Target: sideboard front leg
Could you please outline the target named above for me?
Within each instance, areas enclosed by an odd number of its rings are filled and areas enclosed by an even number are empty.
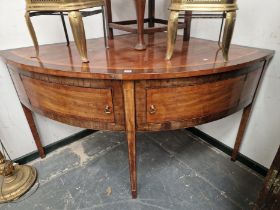
[[[37,129],[34,121],[32,113],[26,106],[22,104],[22,107],[24,112],[30,128],[36,145],[39,153],[40,157],[43,158],[46,156],[45,153],[44,149],[41,142]]]
[[[243,110],[243,114],[241,120],[241,121],[238,132],[236,140],[233,151],[231,159],[232,161],[236,161],[238,153],[239,153],[240,145],[241,147],[242,142],[246,129],[250,116],[252,108],[252,104],[250,104]]]
[[[137,196],[137,179],[136,158],[136,133],[135,112],[135,103],[134,86],[134,82],[132,81],[124,81],[123,86],[124,101],[125,111],[126,132],[127,136],[128,146],[129,166],[130,170],[130,174],[131,190],[132,198],[136,198]]]

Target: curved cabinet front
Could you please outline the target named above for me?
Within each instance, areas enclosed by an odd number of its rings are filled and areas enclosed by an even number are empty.
[[[169,130],[190,127],[220,119],[240,110],[252,103],[254,96],[264,68],[264,60],[241,69],[224,73],[195,77],[172,79],[150,80],[142,80],[134,81],[135,86],[136,130],[143,131],[148,131]],[[50,118],[70,125],[97,130],[125,130],[124,115],[125,115],[123,91],[123,81],[117,80],[110,80],[74,78],[69,78],[31,73],[11,67],[9,68],[19,96],[22,103],[33,111]]]
[[[24,105],[33,111],[47,117],[60,122],[75,126],[98,130],[124,130],[124,120],[121,81],[97,80],[59,77],[39,74],[30,74],[10,66],[9,69],[20,99]]]
[[[71,118],[76,118],[82,120],[97,121],[114,123],[114,118],[112,96],[112,92],[110,88],[99,89],[95,88],[78,87],[65,85],[46,82],[39,80],[33,79],[22,75],[22,81],[31,104],[34,109],[41,113],[45,115],[53,114],[59,116],[63,116]]]
[[[136,84],[137,114],[138,130],[163,130],[176,129],[190,127],[220,119],[240,110],[252,103],[263,69],[264,62],[260,62],[251,66],[231,72],[208,76],[184,78],[180,79],[141,81]]]
[[[5,51],[0,53],[6,63],[23,107],[24,112],[41,157],[46,156],[32,116],[32,111],[57,121],[70,125],[97,130],[125,131],[127,136],[131,191],[133,198],[137,196],[136,155],[136,131],[151,131],[172,130],[191,127],[217,120],[244,109],[231,160],[236,160],[252,108],[252,104],[255,100],[256,93],[264,73],[274,53],[273,51],[231,45],[230,60],[224,63],[216,42],[198,39],[192,39],[187,43],[183,42],[175,46],[178,53],[171,61],[164,60],[166,48],[166,33],[156,33],[149,41],[150,45],[146,51],[138,52],[131,49],[131,42],[137,38],[133,35],[119,36],[109,42],[110,48],[105,50],[103,39],[92,40],[88,42],[89,56],[93,61],[88,64],[81,64],[79,56],[71,53],[72,45],[64,47],[60,44],[42,46],[40,59],[30,58],[33,53],[33,48],[25,48]],[[183,37],[177,36],[177,42],[183,41]]]

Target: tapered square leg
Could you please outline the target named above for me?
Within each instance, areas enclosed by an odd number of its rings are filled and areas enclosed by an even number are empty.
[[[178,24],[179,11],[171,11],[168,22],[168,32],[167,47],[166,60],[170,60],[173,54],[174,48],[175,43],[177,34]]]
[[[69,19],[72,30],[73,35],[75,43],[79,52],[82,62],[86,63],[89,62],[87,55],[87,47],[85,34],[83,21],[82,18],[80,11],[70,11],[68,14]]]
[[[123,86],[124,101],[125,107],[125,112],[126,132],[127,136],[128,148],[129,164],[130,174],[131,190],[132,198],[136,198],[137,196],[137,178],[136,157],[136,135],[135,114],[135,103],[134,86],[134,82],[132,81],[124,81]]]
[[[34,121],[32,112],[26,106],[22,104],[22,107],[28,123],[32,134],[36,145],[40,156],[42,158],[46,157],[44,149],[41,142],[37,129]]]
[[[233,12],[227,12],[226,15],[226,19],[223,36],[222,43],[222,49],[223,53],[224,61],[227,62],[229,58],[228,59],[229,50],[232,38],[235,25],[236,17],[236,13],[235,11]]]
[[[252,108],[252,103],[243,110],[243,113],[240,124],[237,136],[234,147],[233,152],[231,158],[232,161],[236,161],[238,153],[239,153],[240,147],[242,143],[242,142],[245,132],[250,116]]]
[[[25,14],[26,23],[30,34],[33,42],[33,44],[35,48],[36,53],[36,57],[40,56],[39,55],[39,47],[36,35],[32,22],[31,23],[30,13],[28,10]]]

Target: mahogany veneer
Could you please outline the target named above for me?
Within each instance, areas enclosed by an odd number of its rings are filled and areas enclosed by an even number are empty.
[[[127,135],[131,185],[132,196],[135,198],[137,194],[136,169],[136,131],[156,131],[186,128],[217,120],[244,109],[244,112],[233,153],[232,160],[235,160],[238,153],[259,85],[266,69],[274,53],[273,51],[232,45],[230,52],[230,60],[224,64],[222,53],[218,51],[216,42],[193,38],[188,42],[183,42],[183,37],[179,36],[175,47],[173,60],[165,61],[166,41],[166,33],[158,33],[144,37],[149,44],[146,51],[135,51],[132,44],[137,40],[137,35],[127,35],[119,36],[109,42],[110,48],[106,50],[102,39],[88,40],[89,58],[90,64],[81,64],[78,53],[71,48],[75,47],[73,43],[68,47],[63,44],[57,44],[42,46],[40,59],[30,58],[34,53],[32,47],[3,51],[0,54],[7,65],[23,107],[38,148],[42,157],[45,155],[33,120],[31,111],[39,113],[44,116],[67,124],[97,130],[105,130],[126,131]]]

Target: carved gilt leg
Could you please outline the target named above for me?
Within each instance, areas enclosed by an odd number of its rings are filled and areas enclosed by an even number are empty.
[[[238,153],[239,153],[240,147],[242,143],[243,138],[246,130],[247,125],[249,120],[252,107],[252,103],[243,110],[243,113],[240,124],[236,140],[233,151],[231,159],[232,161],[236,161]]]
[[[70,24],[71,26],[74,39],[76,45],[82,60],[82,62],[86,63],[89,62],[87,55],[87,47],[85,34],[83,21],[82,18],[80,11],[72,11],[68,13]]]
[[[233,34],[236,18],[236,13],[235,11],[233,12],[227,12],[226,15],[226,19],[223,36],[222,42],[222,46],[224,61],[227,62],[228,60],[228,55],[231,42],[231,41]]]
[[[25,14],[26,23],[30,34],[36,51],[36,57],[40,56],[39,55],[39,47],[36,35],[32,22],[31,23],[30,13],[28,10]]]
[[[22,103],[22,107],[27,120],[31,131],[36,145],[40,156],[42,158],[46,157],[44,149],[41,142],[37,129],[34,121],[32,112],[24,105]]]
[[[137,196],[137,179],[136,158],[136,134],[135,115],[135,111],[134,82],[132,81],[124,81],[123,85],[123,89],[125,108],[126,133],[127,134],[128,148],[129,164],[130,174],[131,190],[132,198],[136,198]]]
[[[168,30],[167,47],[166,60],[170,60],[173,54],[174,48],[175,43],[177,34],[178,24],[179,11],[171,11],[168,22]]]

